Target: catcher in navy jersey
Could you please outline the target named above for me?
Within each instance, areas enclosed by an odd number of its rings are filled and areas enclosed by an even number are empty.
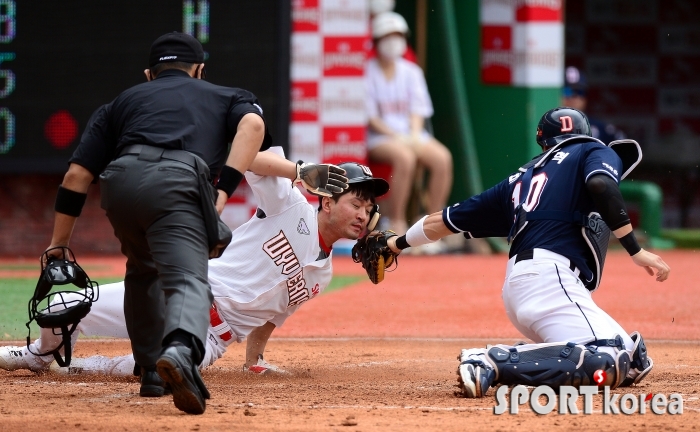
[[[581,111],[562,106],[546,112],[538,124],[537,141],[544,151],[506,179],[482,193],[425,217],[412,226],[405,235],[388,237],[387,245],[395,255],[405,248],[429,243],[454,233],[463,233],[467,238],[507,236],[511,245],[502,296],[508,317],[518,330],[536,343],[513,346],[498,345],[461,351],[457,373],[464,397],[483,397],[491,385],[548,385],[552,387],[591,385],[618,387],[638,383],[654,367],[641,335],[636,331],[628,335],[618,323],[593,302],[591,294],[599,285],[610,233],[615,235],[637,265],[642,267],[659,282],[668,279],[670,268],[660,257],[641,248],[637,243],[618,184],[641,162],[641,149],[634,140],[614,141],[607,146],[591,136],[589,121]],[[606,374],[593,374],[602,369]]]

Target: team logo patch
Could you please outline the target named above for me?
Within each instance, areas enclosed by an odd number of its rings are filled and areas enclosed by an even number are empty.
[[[301,218],[297,226],[297,232],[300,234],[306,235],[310,235],[310,231],[304,219],[302,218]]]
[[[358,164],[361,168],[364,173],[369,176],[373,176],[373,175],[369,167],[361,164]]]
[[[561,123],[561,132],[569,132],[573,130],[573,121],[571,117],[569,116],[563,116],[559,118],[559,119]]]

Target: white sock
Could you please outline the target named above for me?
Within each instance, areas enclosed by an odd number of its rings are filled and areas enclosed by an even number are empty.
[[[35,344],[31,344],[31,352],[26,345],[22,349],[24,358],[30,370],[37,371],[43,370],[47,369],[54,360],[53,355],[39,356],[34,354],[34,352],[41,352]]]
[[[80,369],[80,373],[89,374],[115,376],[133,376],[133,372],[135,364],[134,357],[131,354],[117,357],[109,357],[98,355],[85,358],[76,358],[72,359],[70,369]]]

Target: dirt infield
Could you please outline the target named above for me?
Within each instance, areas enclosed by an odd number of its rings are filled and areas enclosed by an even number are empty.
[[[658,364],[643,385],[619,393],[682,393],[685,401],[683,415],[654,415],[648,409],[645,415],[601,416],[601,396],[595,396],[594,415],[536,415],[525,405],[518,415],[493,415],[493,389],[487,399],[469,400],[455,396],[457,354],[463,346],[484,346],[485,340],[425,339],[279,339],[270,341],[268,358],[291,372],[290,376],[255,376],[241,371],[244,354],[243,345],[236,345],[204,375],[212,396],[204,416],[186,416],[173,406],[171,398],[146,399],[138,397],[138,384],[132,379],[78,375],[66,377],[49,374],[38,376],[28,372],[0,373],[0,429],[5,430],[142,430],[146,431],[179,430],[341,431],[420,430],[459,431],[468,430],[533,430],[537,427],[573,426],[578,430],[689,430],[700,425],[700,405],[697,382],[700,378],[700,361],[698,344],[676,343],[649,343]],[[78,356],[97,354],[117,355],[129,352],[127,342],[85,342],[78,344]]]
[[[607,262],[602,287],[593,297],[629,331],[638,330],[643,333],[656,367],[642,385],[614,393],[684,395],[683,415],[629,415],[602,416],[600,396],[595,396],[593,415],[536,415],[525,406],[518,415],[493,415],[493,390],[485,399],[469,400],[455,396],[457,356],[461,348],[501,342],[510,343],[521,338],[507,320],[499,297],[506,257],[500,256],[400,257],[399,269],[378,286],[365,282],[320,297],[303,306],[270,340],[265,359],[292,372],[285,376],[256,376],[241,372],[245,345],[236,343],[204,376],[213,395],[204,416],[188,416],[175,409],[170,398],[140,399],[135,379],[90,376],[35,375],[27,371],[0,372],[0,430],[43,430],[55,428],[85,430],[225,430],[234,429],[296,431],[319,430],[360,431],[399,430],[526,430],[561,427],[589,430],[692,430],[700,427],[700,315],[697,308],[700,298],[693,271],[700,261],[696,252],[662,252],[672,269],[670,281],[660,285],[633,264],[624,253],[612,252]],[[83,340],[77,345],[76,356],[125,354],[129,351],[128,342]],[[342,256],[334,260],[336,274],[362,274],[362,270]],[[111,265],[118,269],[124,263],[117,258]]]

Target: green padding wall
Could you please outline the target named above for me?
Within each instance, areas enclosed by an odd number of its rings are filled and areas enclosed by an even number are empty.
[[[535,139],[536,127],[540,117],[546,110],[559,105],[560,88],[519,88],[481,84],[479,59],[480,51],[479,1],[447,0],[453,3],[457,28],[457,40],[451,42],[458,46],[461,59],[464,82],[466,86],[469,109],[483,188],[488,188],[501,180],[539,152]],[[435,136],[444,143],[456,154],[464,153],[463,145],[458,128],[459,120],[452,106],[454,95],[447,79],[449,50],[442,41],[445,29],[440,20],[439,8],[446,0],[428,0],[428,46],[426,76],[435,108],[433,123]],[[462,162],[455,165],[455,181],[450,201],[455,202],[469,196],[467,167]]]

